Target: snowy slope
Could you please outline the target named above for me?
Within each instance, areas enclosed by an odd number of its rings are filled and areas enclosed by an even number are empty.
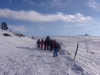
[[[60,42],[61,41],[67,47],[63,47],[62,45],[62,51],[60,52],[58,52],[58,57],[54,58],[53,55],[53,51],[51,52],[47,50],[43,50],[39,49],[36,48],[36,41],[38,40],[34,40],[27,37],[20,37],[22,38],[13,35],[12,33],[3,31],[4,32],[0,31],[0,75],[100,75],[100,71],[99,73],[100,67],[99,69],[100,65],[99,63],[100,59],[99,46],[100,45],[99,40],[100,37],[85,36],[81,36],[71,37],[72,36],[64,37],[52,37],[50,38],[55,39]],[[78,54],[76,57],[76,61],[73,61],[73,59],[76,48],[77,43],[79,43],[79,47]],[[8,33],[13,36],[11,37],[4,37],[2,34],[4,33]],[[71,55],[68,55],[67,50],[70,54],[71,52]]]
[[[71,52],[71,56],[70,56],[73,60],[74,57],[77,44],[78,43],[79,43],[79,47],[78,52],[76,57],[76,61],[74,61],[84,69],[84,70],[89,72],[90,74],[91,75],[92,75],[93,72],[93,75],[100,75],[100,62],[99,64],[100,60],[100,37],[92,36],[75,36],[71,37],[73,36],[69,36],[67,37],[60,37],[57,39],[57,36],[56,38],[57,40],[61,41],[62,39],[63,44],[67,46],[64,48],[64,49],[68,51],[70,54]]]

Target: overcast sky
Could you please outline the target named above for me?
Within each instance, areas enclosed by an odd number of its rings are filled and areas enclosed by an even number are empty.
[[[87,34],[95,36],[100,36],[100,0],[0,0],[0,25],[2,22],[6,22],[8,26],[9,29],[16,32],[22,33],[28,35],[37,36],[44,36],[48,35],[53,36],[66,36],[71,35],[73,36],[78,35],[82,35]]]

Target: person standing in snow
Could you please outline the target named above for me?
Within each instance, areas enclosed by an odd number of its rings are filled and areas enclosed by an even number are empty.
[[[57,42],[58,50],[59,52],[61,49],[61,44]]]
[[[48,35],[45,40],[45,45],[47,50],[49,50],[50,42],[50,37]]]
[[[54,45],[55,47],[56,40],[54,40],[56,39],[52,40],[52,50],[54,50]]]
[[[40,48],[40,39],[38,39],[37,42],[37,47]]]
[[[53,43],[52,45],[52,40],[50,40],[50,51],[52,51]]]
[[[46,50],[46,39],[44,42],[44,50]]]
[[[43,47],[44,43],[43,38],[40,43],[41,45],[41,49],[43,49]]]
[[[57,51],[58,53],[58,48],[57,43],[55,43],[54,48],[54,52],[53,57],[57,57],[58,55]]]

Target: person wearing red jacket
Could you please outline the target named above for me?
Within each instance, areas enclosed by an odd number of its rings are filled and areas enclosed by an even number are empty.
[[[41,49],[43,49],[43,47],[44,43],[43,38],[40,43],[41,45]]]

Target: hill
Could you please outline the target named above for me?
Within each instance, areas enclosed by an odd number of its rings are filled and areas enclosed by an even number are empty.
[[[27,36],[23,37],[18,37],[11,33],[6,31],[0,31],[0,75],[100,75],[100,62],[99,64],[100,58],[100,50],[99,52],[100,46],[100,37],[90,36],[75,36],[57,37],[52,37],[50,38],[55,39],[60,42],[62,41],[62,43],[66,46],[62,46],[62,48],[60,52],[58,52],[58,57],[54,58],[53,57],[53,51],[51,52],[47,50],[42,50],[37,48],[36,43],[37,40],[35,39],[31,39],[28,37]],[[75,62],[74,60],[73,60],[76,48],[77,43],[79,43],[79,47]],[[4,36],[3,33],[7,33],[11,35],[12,36]],[[71,54],[70,56],[68,53],[68,52]],[[38,37],[41,38],[43,37]]]

